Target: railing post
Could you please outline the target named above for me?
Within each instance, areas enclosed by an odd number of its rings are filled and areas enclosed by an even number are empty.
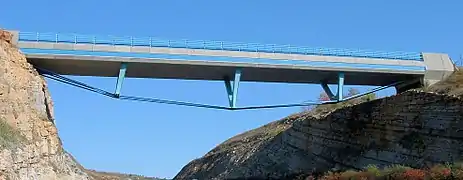
[[[96,36],[93,36],[92,50],[93,52],[94,50],[94,49],[96,42]]]
[[[37,32],[36,39],[37,42],[39,42],[39,35],[40,37],[39,32]]]
[[[58,43],[58,34],[56,34],[55,43]]]

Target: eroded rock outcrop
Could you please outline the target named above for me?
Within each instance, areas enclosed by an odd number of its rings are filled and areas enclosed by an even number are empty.
[[[17,180],[21,179],[48,180],[79,180],[90,179],[79,164],[67,153],[63,149],[54,124],[53,111],[53,105],[48,91],[46,82],[26,60],[24,55],[19,52],[19,50],[11,45],[11,35],[7,32],[0,30],[0,128],[0,179]]]
[[[431,93],[422,91],[408,91],[398,95],[342,108],[320,115],[315,116],[311,113],[300,113],[233,137],[210,151],[204,157],[194,160],[185,166],[174,179],[237,179],[241,178],[282,179],[301,174],[331,170],[361,169],[371,164],[381,166],[397,164],[420,168],[426,166],[439,163],[461,161],[463,157],[463,100],[459,97],[461,90],[455,90],[462,85],[456,83],[463,81],[463,73],[457,72],[458,77],[452,76],[449,82],[437,84],[447,88],[428,88],[441,92],[451,92],[452,95]]]

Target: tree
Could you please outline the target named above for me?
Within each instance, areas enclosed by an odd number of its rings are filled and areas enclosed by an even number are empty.
[[[360,92],[358,89],[353,88],[349,88],[348,91],[347,97],[350,97],[361,93]]]
[[[327,96],[326,92],[321,92],[323,93],[320,93],[318,100],[321,101],[329,101],[330,99],[328,95]]]
[[[334,104],[315,105],[311,105],[303,108],[306,111],[322,111],[328,109],[332,109],[341,107],[350,104],[357,104],[362,102],[366,102],[374,100],[377,98],[375,93],[371,93],[369,94],[342,102]],[[355,88],[349,88],[345,94],[342,96],[347,97],[351,97],[360,94],[359,90]],[[319,94],[318,101],[328,101],[332,100],[330,98],[325,91],[323,91]]]

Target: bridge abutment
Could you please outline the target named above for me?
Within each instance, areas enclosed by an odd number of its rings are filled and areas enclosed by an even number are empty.
[[[455,70],[455,65],[447,54],[433,53],[422,53],[422,54],[426,68],[425,74],[422,83],[423,86],[427,87],[432,85],[440,81],[444,80],[452,74]]]
[[[5,30],[10,33],[11,33],[12,37],[11,42],[12,44],[17,45],[19,40],[19,31],[9,30]]]
[[[403,84],[396,86],[395,87],[397,93],[401,93],[411,89],[424,87],[428,87],[440,81],[444,80],[452,74],[455,70],[455,66],[453,62],[447,54],[433,53],[422,53],[423,60],[426,66],[426,70],[424,76],[421,78],[413,80],[409,80],[409,81]]]

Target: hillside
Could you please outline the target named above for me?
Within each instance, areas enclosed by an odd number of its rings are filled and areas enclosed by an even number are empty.
[[[87,174],[94,178],[98,180],[169,180],[167,179],[158,178],[152,177],[148,177],[132,174],[125,174],[110,172],[104,172],[92,170],[85,170]]]
[[[87,170],[83,167],[68,153],[63,148],[54,123],[55,121],[53,107],[53,103],[47,87],[46,81],[38,73],[26,60],[25,56],[15,47],[11,43],[11,35],[7,32],[0,30],[0,180],[116,180],[157,180],[157,178],[142,177],[142,176],[113,173],[107,173]]]
[[[336,108],[329,108],[325,105],[318,107],[313,110],[293,115],[231,138],[214,148],[201,158],[191,161],[178,173],[174,179],[236,179],[245,178],[266,179],[291,179],[304,174],[322,174],[328,171],[361,170],[370,165],[375,165],[379,168],[389,167],[393,165],[401,165],[416,168],[425,168],[448,162],[459,162],[463,160],[463,121],[463,98],[463,71],[456,72],[445,81],[428,88],[419,90],[412,90],[393,96],[353,105]]]

